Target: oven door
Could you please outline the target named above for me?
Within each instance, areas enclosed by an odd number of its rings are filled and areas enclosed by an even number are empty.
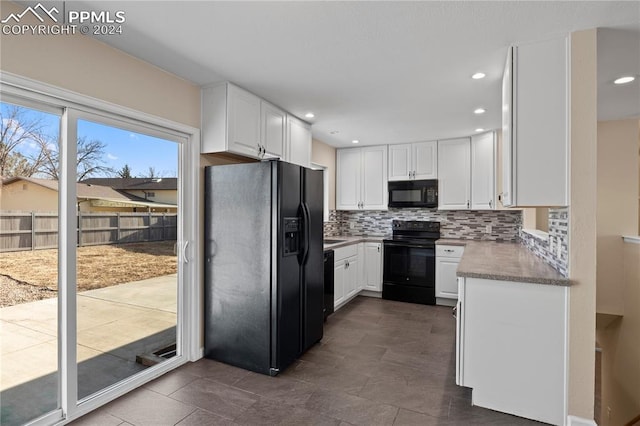
[[[384,263],[383,282],[388,283],[435,288],[435,247],[428,247],[423,245],[406,242],[396,242],[384,241]]]

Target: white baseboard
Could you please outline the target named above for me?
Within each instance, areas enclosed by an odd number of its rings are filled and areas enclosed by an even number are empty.
[[[597,423],[593,420],[583,418],[575,416],[569,415],[567,419],[567,426],[597,426]]]

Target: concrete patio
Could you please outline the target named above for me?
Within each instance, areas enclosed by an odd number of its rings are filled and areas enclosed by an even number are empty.
[[[136,361],[136,355],[150,353],[175,341],[175,333],[177,301],[177,275],[173,274],[79,293],[77,297],[78,319],[77,326],[78,376],[79,398],[83,398],[105,387],[115,383],[145,368]],[[48,299],[0,309],[0,357],[1,362],[0,391],[1,410],[0,423],[4,425],[20,424],[57,407],[57,326],[57,299]]]

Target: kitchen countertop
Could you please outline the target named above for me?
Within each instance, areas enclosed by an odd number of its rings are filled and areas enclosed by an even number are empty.
[[[555,270],[521,244],[516,243],[448,239],[439,239],[436,244],[441,245],[451,245],[466,246],[463,255],[457,270],[457,276],[464,277],[544,284],[562,286],[570,286],[570,280]]]
[[[382,240],[389,237],[383,236],[331,236],[324,239],[337,240],[345,240],[339,243],[329,244],[324,244],[324,250],[334,249],[362,242],[382,242]]]

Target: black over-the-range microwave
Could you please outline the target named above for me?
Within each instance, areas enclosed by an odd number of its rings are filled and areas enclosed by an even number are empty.
[[[438,182],[436,178],[431,180],[392,181],[388,182],[388,206],[397,208],[420,207],[438,207]]]

